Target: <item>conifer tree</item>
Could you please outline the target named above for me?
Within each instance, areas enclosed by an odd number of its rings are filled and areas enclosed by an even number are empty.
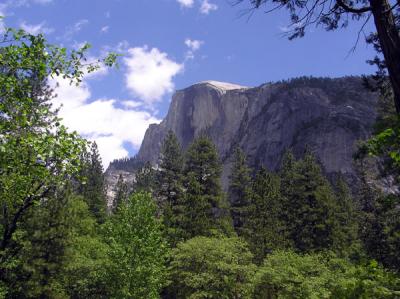
[[[152,194],[154,193],[155,186],[156,180],[156,172],[153,168],[150,162],[146,162],[144,166],[137,171],[133,188],[134,192],[148,192]]]
[[[327,179],[323,176],[321,168],[312,153],[307,151],[303,159],[299,161],[295,164],[294,171],[290,171],[288,176],[283,180],[290,190],[285,192],[287,204],[285,217],[287,222],[290,227],[290,235],[296,249],[304,252],[320,250],[330,248],[333,244],[333,231],[335,228],[335,219],[336,205],[333,191]],[[291,180],[291,184],[287,183]]]
[[[243,151],[239,148],[236,148],[234,155],[234,159],[230,177],[230,183],[228,197],[229,195],[229,201],[231,205],[231,214],[233,222],[234,227],[239,236],[243,234],[242,230],[245,220],[247,217],[249,205],[251,194],[251,178],[250,173],[251,171],[247,164],[246,157]]]
[[[385,200],[383,195],[376,188],[373,184],[368,183],[365,175],[363,173],[360,187],[357,195],[361,210],[360,223],[360,237],[366,252],[370,257],[382,262],[386,257],[388,251],[385,233],[385,227],[383,219],[384,217],[384,206],[381,205]]]
[[[57,298],[65,296],[64,291],[61,284],[62,272],[67,262],[65,254],[69,244],[69,236],[70,230],[68,210],[69,191],[59,191],[50,193],[46,200],[41,202],[32,209],[18,231],[19,250],[15,252],[19,264],[13,272],[15,276],[10,284],[13,285],[8,295],[8,298]]]
[[[282,215],[282,219],[287,223],[290,221],[288,217],[289,217],[289,208],[290,200],[293,196],[294,192],[294,182],[296,174],[296,168],[297,162],[295,158],[291,149],[287,149],[282,157],[281,166],[279,171],[280,181],[280,188],[282,199],[282,207],[283,211]]]
[[[171,246],[175,246],[177,242],[181,239],[183,234],[180,222],[182,213],[183,193],[183,156],[181,146],[175,134],[170,130],[164,140],[161,150],[159,171],[158,171],[157,176],[156,197],[160,207],[166,232],[166,236]]]
[[[289,148],[284,154],[282,159],[281,166],[279,173],[281,180],[281,193],[285,198],[289,198],[293,196],[294,190],[294,185],[296,173],[296,168],[297,162],[294,156],[292,151]]]
[[[214,233],[223,233],[227,234],[232,232],[232,224],[227,209],[226,200],[222,191],[220,179],[222,169],[215,146],[210,139],[204,136],[200,136],[191,144],[187,152],[185,169],[184,170],[186,194],[183,206],[183,228],[188,239],[196,236],[208,236]]]
[[[89,209],[95,217],[99,223],[104,222],[106,214],[106,206],[105,183],[101,158],[98,149],[96,142],[93,142],[90,147],[90,151],[83,154],[82,159],[83,165],[82,169],[81,174],[84,180],[84,184],[80,184],[80,186],[78,189],[78,193],[84,197],[87,202]]]
[[[114,203],[113,207],[114,211],[117,211],[119,206],[124,202],[126,201],[129,195],[129,188],[127,183],[125,182],[123,177],[121,173],[118,178],[117,184],[116,184],[115,188],[116,192],[115,194]]]
[[[400,267],[400,208],[400,196],[397,194],[383,194],[369,177],[364,165],[362,163],[360,171],[360,184],[357,196],[357,201],[360,207],[360,214],[359,235],[365,250],[369,257],[378,261],[386,267],[399,271]]]
[[[336,228],[333,233],[334,233],[334,243],[336,248],[340,253],[345,254],[345,253],[350,254],[354,253],[359,250],[358,233],[358,215],[354,200],[351,194],[351,192],[345,180],[340,174],[336,181],[336,195],[337,209],[335,217],[336,223]]]
[[[284,222],[282,220],[282,197],[280,193],[280,180],[278,176],[267,172],[265,168],[261,168],[256,175],[253,185],[253,190],[249,210],[245,224],[245,238],[248,242],[253,253],[254,257],[256,263],[261,263],[267,254],[276,249],[282,249],[288,246],[288,242],[287,238],[288,232]]]

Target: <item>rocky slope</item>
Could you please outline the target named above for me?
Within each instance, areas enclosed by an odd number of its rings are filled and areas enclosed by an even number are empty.
[[[202,82],[178,91],[174,95],[166,118],[159,124],[150,125],[137,156],[137,161],[157,163],[162,141],[169,129],[174,131],[184,148],[200,133],[207,133],[217,146],[223,165],[223,183],[226,188],[234,148],[240,146],[248,156],[250,166],[257,167],[263,165],[273,171],[279,167],[283,153],[287,148],[292,148],[295,154],[300,156],[308,146],[314,152],[321,162],[327,175],[342,171],[348,178],[355,178],[355,173],[352,158],[358,140],[367,138],[370,133],[376,114],[377,95],[369,92],[363,87],[361,77],[345,77],[336,79],[316,78],[299,78],[287,82],[271,83],[252,88],[212,81]]]

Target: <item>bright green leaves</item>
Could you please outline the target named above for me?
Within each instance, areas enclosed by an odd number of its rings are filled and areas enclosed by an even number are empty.
[[[251,283],[256,268],[252,263],[252,255],[248,249],[246,243],[237,238],[218,238],[196,237],[185,242],[179,243],[177,248],[173,249],[171,260],[171,283],[167,290],[171,298],[251,298]]]
[[[156,206],[149,193],[138,193],[133,195],[125,202],[121,203],[116,213],[105,223],[104,231],[105,240],[109,247],[108,252],[110,263],[105,273],[107,284],[111,294],[110,298],[158,298],[160,290],[165,284],[166,274],[165,261],[167,250],[166,244],[162,236],[162,227],[160,221],[155,217],[156,211]]]
[[[70,133],[64,126],[60,125],[59,120],[50,102],[53,96],[52,90],[48,87],[47,82],[49,77],[58,75],[78,83],[89,68],[93,71],[100,66],[100,62],[85,64],[87,51],[90,47],[86,44],[82,49],[69,51],[63,48],[48,44],[42,35],[32,35],[21,30],[7,29],[0,38],[2,46],[0,50],[0,183],[0,204],[2,208],[0,234],[1,232],[0,248],[4,250],[11,246],[12,236],[18,228],[18,224],[21,218],[30,207],[45,199],[59,188],[64,186],[80,169],[80,153],[86,148],[86,141],[82,139],[75,133]],[[111,59],[108,64],[116,61]]]
[[[379,133],[374,136],[368,141],[367,146],[370,154],[377,156],[387,156],[391,158],[394,168],[400,168],[400,116],[393,122],[391,127],[385,129]]]
[[[255,277],[254,290],[254,298],[349,298],[397,298],[400,288],[399,281],[394,274],[386,271],[380,267],[373,261],[367,265],[355,265],[344,259],[337,258],[330,254],[305,254],[303,255],[288,251],[277,251],[266,258],[263,265],[259,268]]]

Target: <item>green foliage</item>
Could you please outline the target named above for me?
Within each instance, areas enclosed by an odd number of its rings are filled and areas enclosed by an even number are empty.
[[[184,234],[181,222],[184,196],[183,181],[183,156],[181,147],[177,138],[173,132],[169,131],[163,143],[160,158],[160,166],[157,175],[157,180],[156,195],[163,217],[163,221],[166,232],[167,239],[170,245],[174,247],[179,241],[183,239]]]
[[[46,83],[49,76],[60,74],[72,80],[80,80],[82,73],[80,59],[84,57],[84,51],[78,53],[74,51],[68,54],[66,50],[47,44],[42,35],[34,36],[21,31],[17,31],[9,29],[2,36],[3,43],[0,52],[0,133],[0,204],[2,208],[0,217],[1,223],[0,232],[1,236],[0,245],[0,265],[1,269],[16,245],[14,236],[22,219],[36,203],[47,199],[57,188],[61,188],[70,178],[78,172],[80,163],[79,155],[85,145],[85,141],[81,139],[74,133],[68,133],[66,128],[60,124],[56,114],[52,111],[50,102],[51,92]],[[1,276],[5,271],[0,271]]]
[[[267,172],[263,167],[256,175],[253,185],[253,191],[248,216],[245,223],[245,238],[248,242],[253,253],[257,264],[261,263],[267,254],[276,249],[280,249],[285,248],[289,245],[287,224],[282,219],[282,213],[283,209],[282,202],[282,197],[280,193],[280,180],[278,176]]]
[[[17,239],[14,239],[16,245],[13,258],[18,263],[6,273],[7,284],[12,283],[12,287],[9,292],[9,297],[47,298],[64,297],[65,295],[62,285],[60,282],[63,268],[66,262],[65,256],[65,252],[68,245],[68,237],[70,229],[66,208],[68,201],[68,195],[61,191],[59,194],[54,194],[46,200],[31,208],[16,232]]]
[[[47,43],[42,35],[35,36],[20,30],[8,29],[1,34],[0,64],[0,204],[2,208],[0,216],[0,285],[1,293],[8,293],[7,297],[19,297],[63,298],[68,296],[63,284],[64,267],[68,264],[67,250],[70,246],[71,223],[75,223],[69,212],[68,184],[78,176],[81,168],[80,156],[87,143],[75,133],[69,133],[65,127],[61,125],[56,112],[50,104],[53,94],[47,83],[49,77],[60,76],[71,80],[71,84],[80,82],[84,73],[94,71],[100,67],[100,61],[90,64],[83,64],[89,46],[85,45],[82,49],[70,51]],[[109,65],[115,62],[115,56],[107,59]]]
[[[80,172],[80,177],[83,181],[83,183],[79,184],[78,191],[79,194],[82,195],[87,202],[89,209],[93,214],[99,223],[103,223],[105,221],[106,211],[105,179],[104,177],[102,164],[100,155],[99,154],[97,145],[94,141],[90,146],[89,151],[84,151],[81,155],[81,162],[82,166]]]
[[[358,238],[359,228],[359,212],[356,206],[355,199],[352,197],[351,192],[346,182],[342,176],[339,176],[336,181],[335,187],[335,194],[337,206],[335,217],[336,224],[333,233],[333,237],[335,246],[335,250],[343,255],[348,255],[360,253],[360,247],[361,245]]]
[[[234,227],[239,236],[243,235],[242,228],[248,216],[248,211],[251,195],[251,178],[250,173],[251,171],[247,164],[246,157],[243,151],[239,148],[235,149],[233,165],[231,170],[229,191],[228,193],[229,201],[231,204],[231,214],[233,222]]]
[[[397,118],[393,119],[384,127],[377,131],[375,135],[367,142],[366,146],[368,151],[370,155],[382,157],[387,159],[387,167],[389,171],[394,172],[398,180],[400,179],[400,118],[398,115]]]
[[[320,167],[311,153],[307,152],[302,160],[297,162],[286,170],[281,171],[283,184],[285,185],[292,184],[289,188],[284,191],[286,205],[284,218],[287,222],[289,226],[290,238],[293,242],[295,248],[300,251],[305,252],[333,248],[334,244],[333,231],[336,229],[335,214],[337,208],[333,191],[328,181],[323,175]]]
[[[31,209],[24,219],[16,233],[18,237],[15,241],[18,249],[14,254],[13,259],[8,261],[8,269],[4,276],[9,288],[7,298],[49,298],[90,297],[101,298],[98,291],[102,291],[100,277],[106,262],[105,245],[97,235],[95,228],[97,223],[90,213],[84,200],[67,191],[55,194],[46,201],[42,202]]]
[[[389,268],[399,271],[400,267],[400,255],[398,254],[400,249],[400,211],[399,207],[400,199],[398,195],[384,195],[364,181],[360,189],[358,196],[361,205],[360,230],[360,236],[367,254]]]
[[[372,181],[386,178],[398,185],[400,181],[400,120],[396,112],[393,102],[393,96],[392,89],[383,84],[379,101],[378,117],[375,126],[375,131],[373,137],[361,145],[355,157],[360,163],[361,169],[361,185],[359,189],[358,199],[361,207],[360,230],[360,235],[367,253],[371,257],[382,263],[387,267],[394,269],[398,271],[400,268],[400,256],[398,253],[400,249],[400,204],[400,196],[395,194],[382,194],[374,184],[370,182],[371,173],[368,169],[369,163],[379,163],[379,176],[378,178],[373,177]],[[384,75],[382,83],[387,83],[387,79]]]
[[[388,195],[382,203],[382,208],[381,215],[380,219],[382,223],[384,238],[383,240],[387,247],[386,254],[381,261],[384,265],[397,271],[400,271],[400,208],[400,197],[393,195]]]
[[[254,298],[350,298],[395,298],[399,295],[400,285],[399,277],[377,266],[376,262],[372,262],[365,266],[354,265],[343,259],[337,258],[329,254],[308,254],[302,255],[292,252],[278,251],[267,257],[262,267],[259,268],[255,277],[254,290]]]
[[[222,169],[215,146],[206,136],[200,136],[191,144],[187,152],[186,159],[186,163],[184,171],[186,192],[183,204],[183,215],[182,219],[183,227],[187,239],[197,236],[208,236],[217,233],[230,234],[232,231],[232,226],[230,218],[228,214],[228,206],[221,187],[220,178]]]
[[[158,298],[161,289],[165,283],[166,272],[165,261],[167,250],[165,242],[162,236],[162,226],[159,220],[155,218],[156,210],[156,206],[149,193],[136,193],[130,197],[126,203],[121,205],[117,212],[105,223],[103,230],[104,237],[108,247],[107,254],[110,260],[105,272],[105,279],[107,287],[110,293],[109,298]]]
[[[252,263],[252,255],[247,248],[246,244],[238,238],[217,238],[197,237],[178,244],[177,248],[173,249],[171,257],[170,274],[171,283],[168,289],[173,298],[251,298],[251,281],[255,271],[255,267]]]
[[[114,212],[118,210],[119,206],[125,202],[127,201],[129,194],[129,187],[127,183],[125,182],[123,177],[121,173],[118,178],[117,185],[116,183],[115,190],[116,190],[115,195],[113,206],[113,208]]]
[[[67,294],[72,298],[107,298],[108,290],[104,276],[104,272],[110,261],[107,255],[107,246],[98,233],[98,223],[89,209],[85,199],[80,196],[71,196],[68,203],[66,215],[70,229],[68,237],[68,245],[65,251],[65,263],[62,273],[62,283]]]
[[[135,181],[133,188],[135,192],[148,192],[153,193],[155,189],[156,179],[156,172],[153,168],[150,162],[148,162],[136,172]]]

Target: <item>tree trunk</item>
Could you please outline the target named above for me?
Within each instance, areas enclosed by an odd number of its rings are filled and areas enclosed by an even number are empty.
[[[393,89],[395,105],[397,113],[400,114],[400,37],[398,29],[396,27],[393,11],[391,10],[391,6],[388,0],[370,0],[374,20],[378,36],[388,71],[391,84]]]

